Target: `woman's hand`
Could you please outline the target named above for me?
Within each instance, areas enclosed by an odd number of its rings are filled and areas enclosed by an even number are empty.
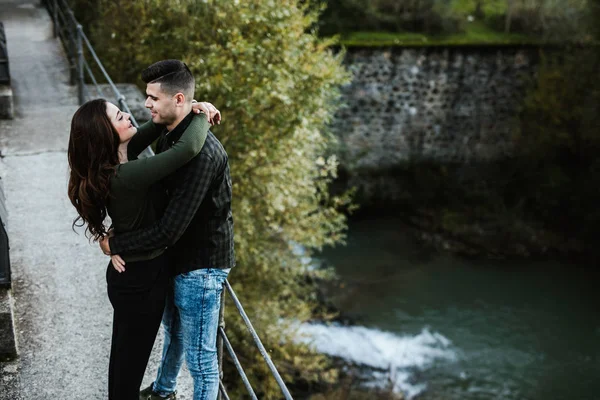
[[[99,245],[101,249],[105,255],[109,256],[111,255],[110,248],[109,238],[113,236],[114,232],[112,228],[108,231],[108,235],[103,237],[99,241]]]
[[[208,102],[197,102],[196,100],[192,100],[192,109],[197,115],[201,112],[207,115],[208,120],[212,127],[216,124],[221,124],[221,115],[219,110],[215,106]]]
[[[123,259],[117,254],[118,255],[111,255],[111,260],[113,267],[116,271],[120,273],[125,271],[125,263]]]

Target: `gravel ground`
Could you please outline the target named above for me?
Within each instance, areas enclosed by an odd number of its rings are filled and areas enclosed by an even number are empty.
[[[0,147],[3,157],[0,163],[0,175],[4,181],[9,213],[8,228],[10,240],[16,327],[20,358],[16,361],[0,364],[0,399],[106,399],[107,375],[112,315],[112,309],[106,295],[105,271],[108,260],[95,245],[88,242],[80,229],[77,235],[71,227],[75,212],[66,195],[68,177],[66,153],[70,120],[77,107],[76,88],[68,86],[68,65],[59,42],[52,38],[51,20],[38,1],[0,0],[0,20],[5,23],[16,115],[14,120],[0,120]],[[144,381],[145,386],[152,380],[159,362],[162,339],[160,333]],[[183,370],[179,386],[180,399],[191,399],[191,380],[188,372]]]

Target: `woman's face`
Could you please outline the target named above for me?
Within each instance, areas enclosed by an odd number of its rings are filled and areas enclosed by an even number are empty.
[[[122,143],[128,142],[133,136],[137,132],[137,128],[132,125],[130,121],[130,114],[124,113],[119,110],[113,103],[107,102],[106,105],[106,111],[109,118],[113,126],[119,135],[120,141]]]

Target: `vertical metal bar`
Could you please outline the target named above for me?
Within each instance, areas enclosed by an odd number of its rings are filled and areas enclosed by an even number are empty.
[[[217,335],[217,346],[218,358],[219,378],[221,382],[224,376],[223,369],[223,339],[221,335]],[[225,290],[223,289],[221,293],[220,301],[219,322],[219,328],[224,330],[225,328],[224,314],[225,302],[224,304],[225,298]],[[218,394],[217,400],[222,400],[221,390]]]
[[[77,51],[77,64],[78,86],[79,104],[82,105],[85,101],[85,89],[84,70],[84,66],[82,42],[82,26],[78,23],[76,27],[77,33],[76,41]]]
[[[76,55],[76,45],[74,36],[77,34],[73,30],[73,23],[72,25],[65,15],[65,23],[67,26],[67,30],[69,38],[69,42],[68,47],[69,47],[68,54],[70,65],[70,85],[75,85],[77,80],[76,61],[75,57]]]
[[[272,373],[286,400],[293,400],[293,399],[269,355],[252,325],[240,302],[228,281],[229,280],[225,280],[225,286],[229,293],[231,298],[243,319],[249,332],[252,336],[260,352]]]
[[[57,6],[58,8],[57,0],[52,0],[52,10],[54,33],[54,37],[56,38],[58,34],[58,13]]]
[[[252,400],[258,400],[258,399],[249,381],[249,380],[242,367],[226,335],[225,331],[220,327],[218,332],[223,339],[224,343],[239,374]]]
[[[229,396],[228,395],[222,382],[223,381],[219,381],[219,396],[224,396],[225,400],[230,400]],[[221,397],[218,398],[221,399]]]

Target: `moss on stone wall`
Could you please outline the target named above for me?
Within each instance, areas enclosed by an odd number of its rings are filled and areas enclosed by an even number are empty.
[[[363,32],[359,31],[342,34],[340,41],[341,44],[347,47],[371,47],[394,46],[444,46],[487,45],[492,46],[496,45],[535,44],[541,44],[545,42],[538,37],[524,34],[499,32],[492,29],[480,22],[474,22],[466,25],[464,32],[449,34],[432,35],[423,33],[407,32],[372,32],[367,31]]]

